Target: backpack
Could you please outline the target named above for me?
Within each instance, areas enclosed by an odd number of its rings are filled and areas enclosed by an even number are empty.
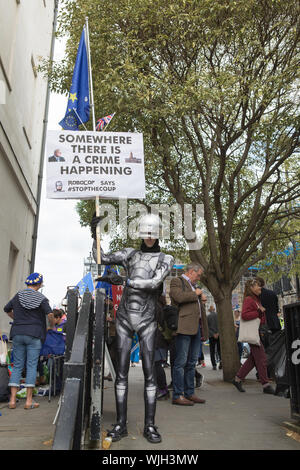
[[[178,328],[179,307],[180,306],[171,306],[169,305],[164,307],[163,312],[164,310],[164,316],[166,324],[169,330],[174,331],[176,331]],[[185,290],[184,280],[180,277],[181,282],[183,291]]]
[[[179,309],[177,306],[173,306],[169,305],[165,306],[163,310],[164,312],[165,321],[168,329],[172,331],[176,331],[178,327],[178,323]]]
[[[63,355],[65,351],[65,342],[64,335],[54,330],[48,330],[47,332],[46,339],[42,347],[40,352],[40,356],[46,356],[50,354],[55,355]]]

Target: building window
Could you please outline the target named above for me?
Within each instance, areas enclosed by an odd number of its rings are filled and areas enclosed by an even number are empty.
[[[22,127],[26,140],[28,145],[31,151],[32,148],[27,132],[24,126]]]
[[[0,67],[2,71],[6,84],[10,92],[12,91],[12,88],[8,78],[8,76],[6,72],[5,68],[2,61],[1,56],[0,57]]]
[[[32,68],[35,78],[37,78],[37,70],[34,59],[33,55],[31,55],[31,64]]]
[[[8,262],[7,277],[9,281],[9,294],[10,298],[15,295],[17,288],[17,263],[18,253],[19,251],[11,241],[10,245],[9,258]]]

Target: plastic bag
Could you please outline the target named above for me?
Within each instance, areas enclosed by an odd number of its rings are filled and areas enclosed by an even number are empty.
[[[0,364],[7,364],[7,353],[8,355],[7,345],[6,341],[0,335]]]
[[[21,386],[20,390],[16,392],[16,397],[20,399],[22,398],[26,398],[27,394],[27,388]],[[35,388],[34,387],[32,392],[33,396],[36,396],[38,394],[38,390]]]
[[[289,389],[289,382],[287,366],[287,355],[285,339],[285,332],[286,331],[282,330],[277,333],[273,334],[270,339],[270,344],[266,351],[267,357],[267,361],[268,371],[270,375],[275,381],[277,386],[275,394],[279,395],[285,395],[287,390]]]

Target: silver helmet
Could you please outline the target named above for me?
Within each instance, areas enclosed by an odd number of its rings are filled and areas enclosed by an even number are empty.
[[[160,235],[160,231],[161,223],[158,215],[152,214],[146,214],[141,217],[139,223],[139,236],[141,239],[145,239],[149,238],[154,239],[159,239]]]

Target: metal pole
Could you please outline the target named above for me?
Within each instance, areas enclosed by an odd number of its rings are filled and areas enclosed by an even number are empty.
[[[85,30],[86,36],[86,40],[88,56],[89,79],[90,91],[90,100],[92,112],[93,130],[94,131],[96,130],[95,115],[94,105],[93,86],[92,76],[91,63],[90,45],[89,38],[89,34],[88,17],[86,17],[86,32]]]
[[[50,81],[48,78],[47,89],[44,117],[43,124],[43,129],[41,149],[41,154],[39,170],[38,178],[37,197],[37,207],[35,219],[34,224],[34,229],[32,239],[31,261],[30,264],[30,272],[34,272],[35,258],[36,254],[37,238],[40,207],[42,186],[43,174],[44,160],[46,139],[48,119],[50,96],[51,91],[50,88]],[[52,37],[50,51],[50,57],[51,65],[53,60],[54,54],[55,36],[57,23],[58,7],[59,0],[55,0],[54,15],[53,20]]]
[[[92,112],[93,131],[96,131],[95,112],[94,107],[93,84],[92,79],[91,60],[89,34],[88,17],[86,17],[86,32],[85,30],[86,36],[86,40],[88,55],[89,80],[90,94],[90,100]],[[101,260],[100,237],[100,228],[99,223],[96,228],[97,255],[98,275],[101,275]],[[95,200],[96,216],[99,217],[100,215],[100,207],[99,196],[96,196]]]

